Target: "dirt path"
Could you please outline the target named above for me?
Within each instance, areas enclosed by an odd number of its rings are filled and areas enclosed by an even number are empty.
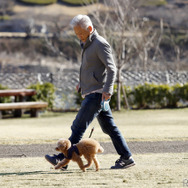
[[[137,154],[138,153],[142,154],[147,153],[177,153],[188,152],[188,141],[161,141],[159,142],[128,142],[128,144],[133,154]],[[55,144],[35,144],[31,145],[0,145],[0,158],[17,157],[41,157],[45,155],[46,154],[53,154],[57,152],[53,149],[55,148]],[[104,154],[115,153],[117,153],[116,152],[112,144],[113,143],[108,142],[106,143],[101,143],[105,150]]]

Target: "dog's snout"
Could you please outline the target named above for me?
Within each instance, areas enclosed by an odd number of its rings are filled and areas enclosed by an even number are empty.
[[[59,148],[57,147],[54,149],[57,151],[59,151]]]

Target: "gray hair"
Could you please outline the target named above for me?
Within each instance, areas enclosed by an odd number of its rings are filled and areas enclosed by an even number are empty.
[[[70,24],[74,29],[75,26],[79,26],[83,29],[87,30],[88,27],[91,26],[93,30],[93,25],[91,20],[90,19],[87,15],[82,15],[78,14],[80,15],[75,16],[70,23]]]

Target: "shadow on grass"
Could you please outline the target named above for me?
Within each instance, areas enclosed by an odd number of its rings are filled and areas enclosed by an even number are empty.
[[[93,169],[87,169],[87,171],[85,172],[80,171],[82,170],[75,169],[71,169],[73,170],[59,171],[53,171],[55,172],[49,171],[38,171],[24,172],[20,172],[0,173],[0,177],[3,176],[9,176],[13,175],[20,176],[29,175],[46,174],[50,175],[51,173],[51,175],[55,174],[53,175],[57,174],[55,175],[60,174],[68,174],[81,173],[79,174],[84,173],[90,172],[94,172],[98,173]],[[98,171],[106,171],[111,169],[108,168],[103,168]]]
[[[53,172],[39,171],[33,171],[31,172],[18,172],[4,173],[0,173],[0,177],[3,176],[17,175],[18,176],[30,175],[45,174],[61,174],[65,172]],[[70,173],[74,173],[72,172],[68,171],[70,172],[66,172],[67,174]]]

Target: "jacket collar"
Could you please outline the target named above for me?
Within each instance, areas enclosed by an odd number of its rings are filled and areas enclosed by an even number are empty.
[[[82,49],[86,49],[98,35],[98,33],[95,28],[94,31],[90,34],[88,38],[84,44],[82,42],[81,46],[84,48]]]

